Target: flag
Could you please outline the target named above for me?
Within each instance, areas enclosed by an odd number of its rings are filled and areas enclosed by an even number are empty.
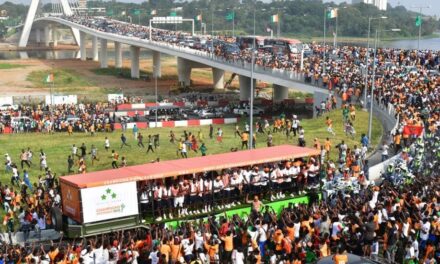
[[[202,15],[200,14],[196,16],[195,19],[197,21],[201,21],[202,19]]]
[[[422,18],[419,14],[416,18],[415,23],[416,26],[419,27],[422,25]]]
[[[230,12],[226,14],[225,19],[229,21],[230,21],[234,20],[235,14],[235,12]]]
[[[423,126],[407,125],[405,125],[403,130],[403,134],[406,135],[413,135],[420,136],[422,134],[423,130]]]
[[[272,15],[271,18],[271,22],[274,23],[278,23],[279,21],[279,19],[278,14],[274,14],[276,15]]]
[[[338,8],[332,8],[331,10],[327,11],[327,18],[332,19],[332,18],[336,18],[338,15]]]
[[[53,73],[50,73],[50,75],[49,73],[45,79],[46,84],[47,83],[51,83],[54,82],[54,77]]]
[[[171,17],[176,17],[177,16],[177,12],[175,11],[171,11],[170,14]]]
[[[150,15],[157,15],[157,10],[154,9],[150,11]]]

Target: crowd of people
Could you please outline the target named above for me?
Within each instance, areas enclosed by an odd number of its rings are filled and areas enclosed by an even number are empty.
[[[398,156],[399,170],[410,171],[412,176],[403,181],[394,181],[398,174],[395,166],[383,173],[383,184],[372,186],[368,180],[368,162],[366,152],[370,142],[366,135],[359,135],[359,144],[351,148],[343,141],[335,145],[339,153],[337,162],[328,158],[334,144],[329,138],[324,142],[314,141],[314,147],[321,151],[321,155],[307,160],[296,160],[247,168],[233,168],[229,170],[148,183],[139,190],[142,213],[153,209],[157,221],[208,213],[214,210],[225,210],[248,202],[253,210],[246,216],[210,216],[204,220],[187,221],[176,227],[166,227],[162,224],[151,224],[148,229],[115,232],[79,242],[59,243],[48,248],[30,245],[22,246],[4,245],[0,259],[5,263],[273,263],[312,263],[320,258],[335,254],[335,261],[346,262],[346,252],[390,263],[438,263],[440,259],[440,185],[438,171],[440,156],[440,79],[438,73],[440,54],[429,50],[417,51],[390,49],[378,49],[375,58],[362,47],[345,47],[335,48],[311,44],[312,54],[305,59],[303,74],[305,81],[331,90],[342,99],[342,113],[347,135],[355,136],[351,123],[356,117],[355,103],[366,105],[373,103],[372,95],[363,92],[374,84],[374,99],[379,106],[391,111],[398,121],[398,125],[382,145],[382,155],[386,160],[392,147]],[[25,149],[20,156],[20,164],[14,163],[9,155],[5,155],[5,169],[11,176],[11,184],[0,184],[1,199],[5,213],[3,224],[8,234],[14,234],[17,221],[25,235],[31,230],[44,230],[52,226],[52,208],[62,206],[56,174],[50,170],[43,149],[38,152],[41,175],[35,183],[30,182],[26,169],[32,165],[34,155],[31,149]],[[17,127],[18,132],[33,129],[50,132],[64,129],[69,132],[85,129],[91,133],[105,128],[111,117],[104,115],[102,104],[72,106],[19,108],[21,115],[32,116],[32,124]],[[323,179],[330,181],[356,182],[360,187],[356,190],[339,190],[327,199],[315,200],[306,205],[287,204],[278,212],[263,204],[263,199],[274,200],[305,193],[306,188],[318,183]],[[262,120],[254,124],[256,133],[267,134],[267,145],[272,146],[272,133],[285,133],[287,138],[297,138],[297,145],[305,145],[304,132],[299,118],[280,116],[273,121]],[[274,57],[269,61],[257,58],[256,63],[266,67],[300,71],[299,58],[291,60]],[[147,31],[144,27],[112,23],[114,31],[143,38]],[[334,97],[329,97],[317,110],[324,115],[336,105]],[[235,129],[245,148],[251,136],[247,125],[243,130]],[[423,132],[416,141],[416,135],[404,131],[407,126],[422,127]],[[194,149],[189,137],[177,144],[181,155],[183,148]],[[70,115],[81,116],[81,122],[76,121],[74,126],[61,120]],[[334,132],[331,119],[327,118],[325,123],[330,137]],[[365,71],[376,73],[376,79],[365,82]],[[242,52],[240,59],[250,61],[250,56]],[[120,157],[113,151],[112,164]],[[217,132],[217,140],[221,140],[222,132]],[[88,25],[100,28],[102,24]],[[155,142],[151,138],[152,150]],[[170,135],[170,140],[178,140]]]

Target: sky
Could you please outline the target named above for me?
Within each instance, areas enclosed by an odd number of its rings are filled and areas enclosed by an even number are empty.
[[[427,15],[432,15],[432,16],[436,15],[438,18],[440,15],[440,0],[388,0],[388,3],[393,6],[402,5],[411,10],[417,11],[419,11],[410,7],[415,6],[429,6],[429,8],[423,9],[423,13]],[[351,3],[351,0],[323,0],[326,2],[332,2],[339,3],[346,2]]]
[[[392,5],[392,6],[401,5],[405,6],[408,9],[415,10],[410,7],[416,5],[419,6],[430,6],[430,8],[425,9],[424,8],[423,13],[429,15],[435,15],[440,16],[440,0],[388,0],[388,3]],[[339,3],[346,2],[351,3],[351,0],[323,0],[326,2],[332,2]],[[31,0],[9,0],[10,1],[16,3],[20,3],[29,4]],[[116,1],[130,2],[134,2],[138,3],[146,1],[144,0],[118,0]],[[0,0],[0,4],[6,1],[8,0],[6,0]],[[264,0],[263,1],[267,2],[270,0]]]

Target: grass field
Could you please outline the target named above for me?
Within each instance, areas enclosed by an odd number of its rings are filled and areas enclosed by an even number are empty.
[[[120,150],[120,140],[121,130],[113,133],[98,133],[93,137],[88,134],[76,133],[69,137],[67,133],[43,134],[18,134],[0,135],[0,155],[8,153],[14,162],[19,165],[19,154],[21,150],[29,147],[34,151],[33,166],[29,169],[31,180],[36,180],[39,174],[38,153],[42,148],[47,156],[48,166],[59,175],[65,175],[67,171],[67,157],[71,152],[71,147],[74,143],[78,148],[84,142],[89,152],[93,143],[98,149],[99,162],[92,166],[90,159],[86,162],[88,171],[102,170],[111,168],[110,152],[104,152],[104,137],[109,136],[111,147],[117,150],[121,157],[126,156],[129,165],[148,163],[158,157],[162,160],[177,159],[176,152],[177,146],[170,143],[168,136],[171,129],[167,128],[155,129],[141,130],[145,140],[149,134],[160,134],[160,146],[155,153],[146,154],[146,150],[137,147],[131,130],[126,131],[126,135],[131,148],[125,147]],[[335,137],[328,133],[325,126],[325,117],[301,121],[305,131],[307,146],[313,146],[313,138],[318,137],[322,143],[326,137],[330,137],[334,146],[344,139],[350,148],[359,143],[361,133],[366,133],[368,113],[359,110],[354,124],[357,134],[354,139],[346,137],[342,127],[342,114],[339,109],[328,114],[334,121]],[[209,126],[185,128],[178,128],[172,129],[179,138],[185,129],[197,135],[199,129],[201,130],[208,150],[208,155],[225,152],[229,152],[232,147],[240,147],[240,139],[234,136],[235,125],[221,125],[224,132],[224,143],[220,144],[208,137],[209,131]],[[285,134],[274,134],[274,145],[287,144],[297,144],[297,138],[287,140]],[[382,131],[382,125],[374,118],[373,131],[373,144],[375,145],[379,142]],[[266,135],[257,135],[257,148],[266,147]],[[1,173],[0,178],[1,183],[9,183],[11,174]],[[189,152],[189,157],[197,156],[201,153]],[[333,150],[331,154],[332,159],[336,157],[337,151]],[[242,121],[241,128],[242,130],[245,121]],[[218,126],[214,126],[215,132]]]
[[[26,67],[25,65],[14,64],[8,63],[0,63],[0,70],[12,69]]]
[[[30,73],[27,77],[27,81],[29,81],[36,87],[47,87],[53,84],[46,83],[46,79],[49,74],[52,73],[54,74],[54,84],[57,89],[63,91],[73,90],[73,91],[77,88],[88,87],[94,84],[82,77],[74,71],[69,69],[70,70],[64,69],[55,69],[53,70],[46,70],[34,71]]]

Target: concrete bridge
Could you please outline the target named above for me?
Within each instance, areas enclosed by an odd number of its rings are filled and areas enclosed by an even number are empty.
[[[114,42],[115,52],[115,67],[118,68],[122,67],[122,44],[130,46],[131,59],[131,78],[140,78],[139,61],[140,49],[147,49],[153,51],[153,77],[161,77],[161,53],[177,57],[178,79],[185,86],[190,86],[191,73],[191,69],[196,68],[212,68],[213,76],[213,87],[217,89],[224,89],[224,71],[236,73],[239,77],[240,89],[240,100],[249,100],[250,96],[251,76],[251,64],[247,62],[237,61],[227,61],[206,52],[193,49],[172,44],[134,37],[130,37],[119,34],[104,32],[82,25],[60,17],[47,16],[34,19],[33,22],[36,41],[48,45],[51,43],[55,46],[57,45],[56,37],[53,33],[56,27],[62,25],[72,29],[72,33],[78,32],[79,36],[76,38],[80,49],[80,60],[86,60],[87,46],[87,39],[91,39],[92,43],[92,59],[100,62],[101,68],[108,68],[108,62],[107,48],[109,42]],[[271,69],[255,65],[253,74],[254,84],[256,80],[272,83],[274,88],[274,101],[281,101],[288,98],[288,89],[291,88],[303,92],[314,93],[318,91],[321,93],[327,93],[329,92],[319,87],[303,83],[303,76],[298,73],[290,71],[278,69]]]

